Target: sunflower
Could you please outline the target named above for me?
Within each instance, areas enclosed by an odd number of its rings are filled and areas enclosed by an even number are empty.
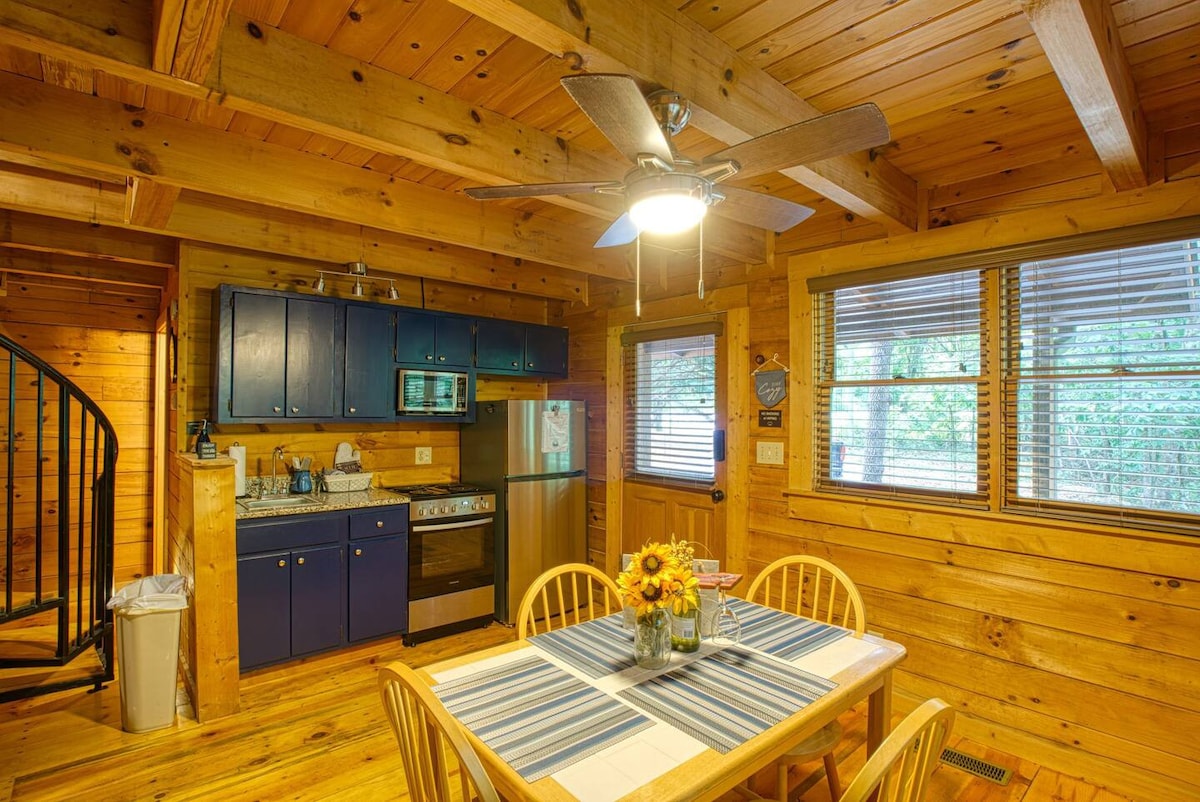
[[[661,573],[653,579],[637,572],[623,572],[618,579],[618,584],[622,593],[624,603],[628,606],[635,608],[639,616],[647,614],[666,605],[669,601],[666,590],[661,580]]]
[[[648,543],[635,557],[631,565],[632,569],[657,584],[663,574],[674,562],[670,544]]]
[[[664,583],[665,595],[669,597],[671,609],[674,614],[680,615],[696,608],[699,604],[698,587],[698,581],[691,570],[684,568],[674,573],[670,578],[669,582]]]

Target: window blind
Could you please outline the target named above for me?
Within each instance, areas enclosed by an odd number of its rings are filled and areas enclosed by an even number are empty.
[[[984,334],[984,272],[977,269],[880,282],[832,290],[816,295],[818,369],[814,469],[818,488],[883,495],[937,498],[958,503],[984,504],[989,486],[989,453]]]
[[[711,333],[663,334],[659,340],[643,336],[627,339],[623,348],[624,384],[626,397],[625,422],[625,473],[628,478],[702,485],[712,484],[715,474],[713,447],[716,407],[716,335]]]
[[[1007,505],[1028,512],[1114,519],[1136,525],[1200,514],[1200,240],[1177,241],[1018,264],[1003,271],[1005,333],[1004,412],[1007,432],[1005,498]]]

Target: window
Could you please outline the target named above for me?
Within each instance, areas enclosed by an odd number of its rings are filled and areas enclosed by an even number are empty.
[[[627,334],[623,337],[626,401],[626,476],[630,478],[655,478],[686,483],[709,484],[715,479],[714,436],[716,421],[716,335],[708,325],[708,331],[696,332],[684,330]]]
[[[1124,519],[1136,518],[1135,510],[1200,515],[1200,241],[1181,241],[1070,257],[1026,262],[1005,271],[1006,328],[1008,335],[1004,392],[1008,425],[1006,501],[1012,506],[1081,514],[1116,510]]]
[[[963,501],[985,501],[988,486],[986,420],[979,415],[986,402],[981,343],[983,274],[974,270],[849,287],[823,294],[819,311],[818,443],[820,484],[853,491],[923,496],[933,494]]]
[[[892,278],[868,283],[856,275],[835,286],[814,281],[816,362],[814,446],[815,482],[819,489],[887,497],[905,496],[1044,515],[1191,531],[1200,528],[1200,240],[1190,238],[1113,248],[1107,247],[1072,253],[1066,242],[1026,247],[1029,252],[983,255],[978,266],[945,272],[948,265],[904,266],[887,271]],[[1001,465],[999,489],[992,486],[989,464]]]

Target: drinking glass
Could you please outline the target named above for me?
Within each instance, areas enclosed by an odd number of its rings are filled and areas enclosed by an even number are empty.
[[[714,644],[721,646],[733,645],[740,642],[741,632],[741,624],[736,614],[728,604],[725,587],[722,583],[718,588],[718,608],[714,624],[711,640]]]

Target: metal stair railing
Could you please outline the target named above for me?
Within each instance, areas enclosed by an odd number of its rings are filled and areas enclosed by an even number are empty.
[[[3,461],[5,533],[0,614],[0,670],[65,666],[89,648],[96,649],[100,670],[42,682],[28,687],[8,684],[0,692],[1,701],[91,684],[97,688],[114,678],[113,615],[106,607],[112,593],[114,548],[115,473],[118,445],[113,426],[98,405],[66,376],[12,340],[0,334],[0,358],[7,357],[6,386],[7,411],[0,410],[6,454]]]

